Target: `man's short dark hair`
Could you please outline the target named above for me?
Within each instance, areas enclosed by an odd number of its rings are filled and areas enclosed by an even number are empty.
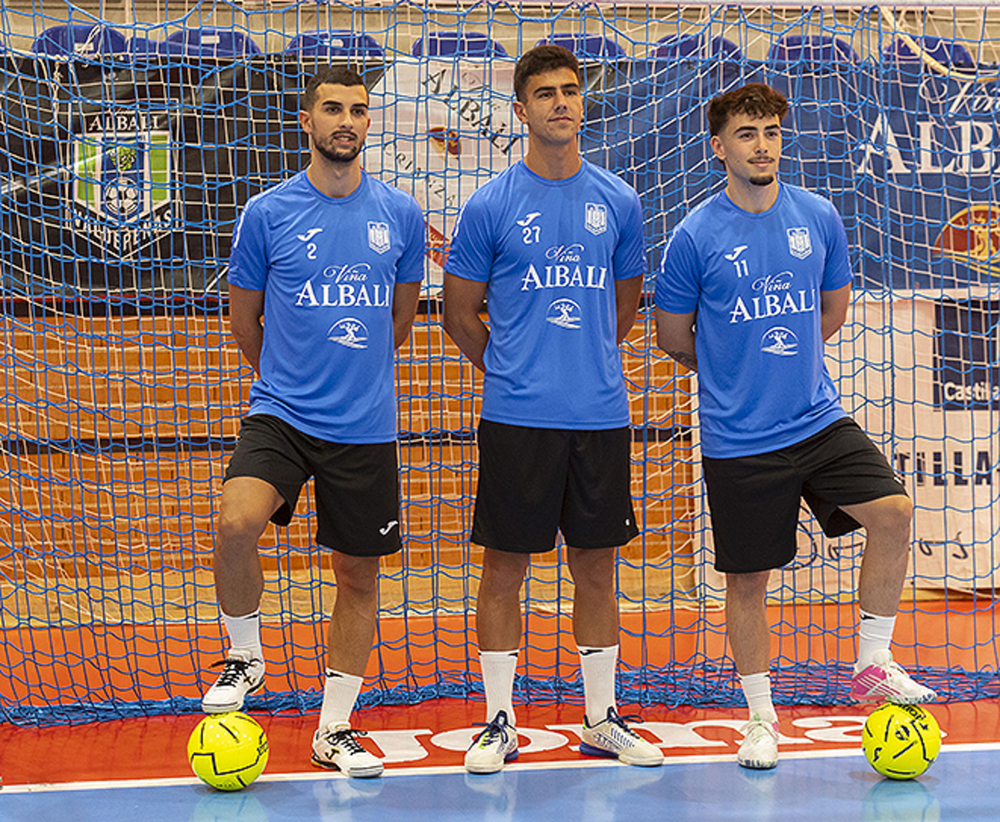
[[[573,53],[564,47],[552,44],[544,44],[535,47],[526,52],[518,59],[514,74],[514,89],[516,98],[524,103],[524,95],[529,79],[535,75],[563,68],[570,68],[576,76],[579,84],[580,78],[579,62]]]
[[[357,72],[347,66],[322,67],[308,82],[301,100],[301,110],[310,111],[315,104],[318,96],[318,89],[320,85],[327,84],[350,86],[364,85],[364,80]]]
[[[789,106],[787,99],[779,92],[765,84],[757,83],[750,83],[711,99],[708,110],[708,118],[710,135],[717,135],[723,130],[732,114],[744,114],[754,118],[778,117],[779,121],[787,114]]]

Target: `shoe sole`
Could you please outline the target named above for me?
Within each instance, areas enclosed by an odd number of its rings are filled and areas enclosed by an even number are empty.
[[[323,769],[340,771],[349,777],[356,778],[373,778],[381,775],[384,769],[381,763],[377,765],[351,769],[344,771],[335,764],[320,759],[313,753],[311,760],[312,764]]]
[[[856,695],[852,693],[851,698],[854,702],[867,703],[885,701],[893,704],[906,705],[926,704],[934,701],[938,698],[936,693],[925,697],[921,696],[915,697],[906,697],[898,695],[870,694],[860,695]]]
[[[757,770],[768,770],[773,769],[777,766],[777,761],[771,762],[767,762],[752,760],[743,761],[737,760],[740,766],[748,769]]]
[[[502,770],[505,764],[518,758],[520,752],[516,749],[506,755],[502,763],[496,766],[488,765],[464,764],[466,772],[474,774],[489,774],[496,773]]]
[[[642,767],[655,767],[663,764],[664,760],[662,756],[656,759],[634,759],[585,743],[581,743],[579,747],[579,752],[583,755],[606,758],[617,759],[625,764]]]
[[[218,714],[229,713],[241,710],[243,706],[243,699],[236,703],[227,703],[225,706],[221,705],[206,705],[203,699],[201,706],[203,713],[210,714]],[[247,691],[244,698],[262,689],[264,684],[262,679],[257,685]]]

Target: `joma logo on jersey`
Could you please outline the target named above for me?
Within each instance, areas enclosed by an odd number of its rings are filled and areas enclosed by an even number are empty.
[[[607,228],[607,210],[604,204],[586,203],[585,210],[585,227],[591,234],[598,235],[602,234]]]
[[[808,227],[795,227],[787,229],[788,245],[790,254],[797,259],[804,259],[812,253],[812,248]]]
[[[369,221],[367,225],[368,231],[368,242],[371,249],[379,254],[384,254],[391,248],[390,241],[389,228],[386,223]]]

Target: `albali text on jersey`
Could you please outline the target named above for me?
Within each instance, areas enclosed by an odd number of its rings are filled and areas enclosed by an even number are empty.
[[[485,373],[482,417],[491,421],[524,426],[585,430],[622,427],[630,421],[618,342],[615,281],[644,275],[646,270],[641,209],[636,191],[612,174],[584,161],[579,172],[564,180],[550,180],[533,173],[522,160],[474,192],[463,206],[454,234],[445,270],[456,277],[487,283],[486,297],[491,335],[484,355]]]
[[[420,208],[412,197],[363,173],[360,186],[346,198],[331,198],[317,190],[303,171],[287,181],[252,198],[241,212],[234,239],[227,280],[237,287],[264,292],[264,335],[259,377],[250,388],[250,412],[273,414],[304,433],[339,443],[384,443],[396,438],[392,301],[395,283],[419,281],[423,276],[424,226]]]
[[[769,452],[804,440],[845,415],[825,364],[821,325],[821,292],[841,289],[852,281],[844,226],[832,203],[799,187],[781,183],[776,203],[759,215],[739,209],[723,191],[700,204],[676,227],[665,251],[656,286],[656,306],[677,315],[697,312],[695,328],[703,454],[720,459]]]

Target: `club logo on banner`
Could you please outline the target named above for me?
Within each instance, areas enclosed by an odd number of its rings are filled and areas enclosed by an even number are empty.
[[[607,210],[604,204],[586,203],[585,222],[585,227],[592,235],[600,235],[607,229]]]
[[[74,136],[71,147],[71,161],[75,174],[69,200],[74,210],[74,228],[113,255],[127,260],[173,227],[173,166],[169,131],[150,128],[142,112],[114,112],[92,117],[84,134]]]
[[[795,227],[787,229],[789,251],[792,256],[798,259],[805,259],[812,253],[812,249],[810,235],[807,227]]]
[[[1000,205],[990,203],[974,205],[955,214],[941,231],[933,245],[934,252],[963,265],[987,277],[1000,275]]]
[[[390,243],[389,228],[386,223],[369,221],[367,225],[368,229],[368,240],[370,248],[378,254],[383,254],[390,250]]]

